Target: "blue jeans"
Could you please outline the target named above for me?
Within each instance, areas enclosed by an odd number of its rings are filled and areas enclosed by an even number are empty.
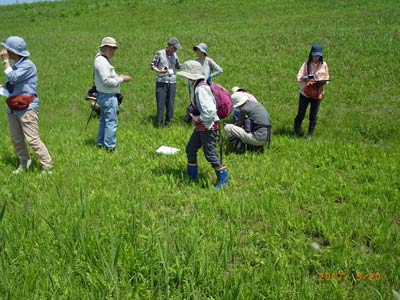
[[[118,107],[118,102],[117,98],[115,94],[101,93],[99,92],[97,96],[97,102],[100,107],[100,118],[98,134],[97,139],[97,145],[109,149],[114,149],[116,146],[116,133],[118,125],[117,115]]]

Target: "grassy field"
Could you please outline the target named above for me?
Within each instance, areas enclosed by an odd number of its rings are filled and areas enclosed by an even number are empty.
[[[18,163],[9,137],[5,103],[0,120],[0,299],[283,299],[399,299],[392,295],[400,291],[400,179],[399,164],[400,116],[399,93],[400,6],[397,1],[308,1],[232,0],[210,1],[176,0],[106,1],[72,0],[64,2],[0,6],[0,41],[14,34],[24,37],[39,72],[40,133],[54,160],[55,172],[50,176],[42,176],[36,159],[31,172],[17,176],[11,174]],[[191,45],[203,42],[208,43],[210,55],[225,71],[216,81],[230,89],[236,85],[246,87],[266,106],[273,120],[272,147],[262,155],[225,153],[224,158],[229,170],[230,186],[222,192],[214,192],[215,174],[200,151],[200,181],[192,184],[185,179],[186,159],[184,149],[192,129],[181,122],[189,98],[182,80],[178,82],[175,122],[170,128],[157,129],[153,125],[155,114],[155,73],[149,70],[153,55],[174,35],[185,47],[177,53],[182,61],[195,58]],[[93,118],[85,131],[90,108],[83,98],[92,81],[93,59],[103,36],[114,36],[120,44],[113,61],[118,73],[129,73],[134,81],[122,86],[126,101],[119,116],[118,151],[112,155],[95,148],[98,120]],[[295,76],[314,42],[323,44],[331,78],[321,107],[313,141],[293,139],[291,135],[298,99],[298,85]],[[154,152],[162,144],[182,149],[176,156],[159,156]]]

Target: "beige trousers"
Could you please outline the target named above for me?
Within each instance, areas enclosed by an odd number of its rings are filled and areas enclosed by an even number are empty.
[[[256,139],[252,133],[248,133],[242,128],[233,124],[226,124],[224,128],[224,130],[228,138],[235,137],[239,138],[243,143],[256,146],[260,146],[264,145],[268,142],[266,141],[260,141]]]
[[[8,114],[8,120],[11,139],[13,143],[16,154],[19,158],[20,164],[24,166],[30,158],[25,139],[37,155],[41,165],[44,170],[48,170],[52,168],[52,160],[45,145],[41,140],[39,136],[38,111],[31,109],[20,115]]]

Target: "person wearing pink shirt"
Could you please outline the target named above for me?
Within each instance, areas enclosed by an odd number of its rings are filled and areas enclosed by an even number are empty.
[[[297,75],[297,80],[300,84],[300,93],[299,98],[298,111],[294,121],[294,136],[299,137],[301,133],[301,125],[305,115],[308,105],[310,104],[309,122],[308,133],[308,139],[312,138],[317,121],[317,116],[322,98],[325,84],[329,81],[329,76],[328,65],[323,59],[323,47],[319,44],[314,44],[310,51],[308,60],[302,65]],[[315,94],[309,92],[311,87],[314,87]]]

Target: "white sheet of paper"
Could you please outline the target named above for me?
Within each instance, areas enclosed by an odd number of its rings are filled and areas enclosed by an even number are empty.
[[[0,85],[0,95],[7,97],[9,96],[9,92],[8,91],[4,86]]]
[[[160,146],[156,151],[157,154],[172,155],[176,154],[176,153],[181,150],[176,148],[165,146]]]

